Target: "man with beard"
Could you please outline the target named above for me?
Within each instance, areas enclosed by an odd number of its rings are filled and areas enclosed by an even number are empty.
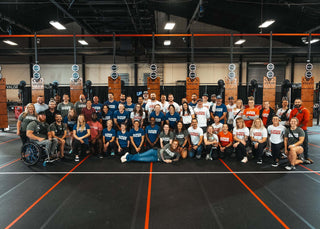
[[[55,118],[56,114],[57,114],[61,113],[56,109],[56,102],[54,100],[50,100],[49,103],[49,110],[48,108],[45,112],[46,116],[46,122],[50,125],[55,122]]]
[[[75,106],[75,108],[77,115],[81,114],[82,110],[82,109],[86,107],[86,99],[84,95],[85,94],[81,94],[79,98],[79,101],[76,102],[74,108]]]
[[[147,112],[148,116],[149,116],[154,109],[155,105],[158,104],[159,104],[162,109],[161,104],[157,99],[156,101],[156,95],[155,93],[151,93],[150,96],[151,100],[146,104],[145,111]]]
[[[308,142],[307,125],[309,121],[310,117],[310,113],[308,109],[303,106],[302,105],[302,101],[300,98],[296,98],[294,102],[294,109],[291,111],[289,119],[290,120],[294,117],[296,117],[299,121],[299,125],[298,127],[302,128],[305,133],[305,136],[303,144],[304,152],[303,151],[305,160],[304,162],[309,164],[314,162],[309,158],[308,149]]]
[[[121,92],[120,97],[119,103],[124,104],[125,104],[126,100],[126,95],[122,93]]]
[[[52,138],[57,139],[58,143],[60,146],[60,150],[59,157],[62,159],[64,159],[64,152],[65,140],[67,133],[67,131],[65,125],[63,125],[62,120],[62,115],[60,114],[56,114],[55,117],[55,122],[50,125],[49,127],[50,133],[51,131]]]
[[[189,105],[193,110],[197,105],[197,94],[193,93],[191,97],[191,103],[190,101]]]
[[[118,110],[118,106],[119,104],[118,102],[114,100],[114,95],[111,91],[108,95],[108,99],[104,104],[104,105],[108,105],[110,111],[113,113],[117,110]]]
[[[99,102],[99,98],[98,96],[94,96],[93,98],[93,102],[92,107],[93,108],[95,109],[96,113],[100,113],[102,108],[102,104],[100,103]]]
[[[174,98],[173,94],[169,94],[168,97],[168,101],[163,110],[164,110],[165,113],[168,113],[169,111],[169,106],[172,105],[174,106],[175,110],[175,111],[179,113],[180,112],[180,108],[178,104],[175,102],[174,103]]]
[[[30,122],[27,127],[27,131],[26,133],[31,142],[33,142],[41,146],[45,147],[49,155],[53,155],[55,152],[58,142],[57,138],[52,138],[52,136],[50,132],[49,131],[49,125],[46,121],[46,116],[44,111],[38,113],[38,115],[37,120]]]
[[[44,97],[40,95],[39,97],[38,95],[37,101],[38,102],[34,104],[36,113],[41,113],[39,112],[44,111],[48,109],[49,108],[47,104],[44,103]]]

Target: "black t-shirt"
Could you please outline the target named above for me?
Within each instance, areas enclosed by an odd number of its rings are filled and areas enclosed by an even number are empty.
[[[56,114],[60,114],[60,113],[56,108],[54,112],[51,112],[50,109],[48,109],[45,111],[46,117],[46,121],[49,125],[53,123],[54,121],[55,123],[55,116]]]

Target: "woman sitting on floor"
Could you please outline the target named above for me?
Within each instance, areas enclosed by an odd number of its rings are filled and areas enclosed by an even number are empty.
[[[263,151],[267,144],[267,137],[268,137],[266,128],[265,128],[261,119],[259,118],[258,118],[254,120],[252,126],[250,130],[250,136],[252,144],[252,151],[254,156],[257,157],[257,164],[262,164],[262,161]]]
[[[163,147],[165,148],[157,149],[151,149],[143,153],[135,154],[131,154],[127,153],[123,156],[121,158],[121,163],[133,161],[144,162],[151,162],[162,161],[166,163],[171,163],[179,160],[180,156],[180,154],[178,150],[178,146],[179,144],[178,140],[173,140],[171,144],[167,144]]]
[[[296,170],[295,165],[302,163],[304,162],[303,153],[304,150],[302,146],[304,141],[305,135],[304,131],[299,127],[298,126],[299,120],[295,117],[293,117],[290,121],[290,127],[285,130],[284,139],[285,154],[287,155],[289,161],[289,165],[284,168],[287,170]]]

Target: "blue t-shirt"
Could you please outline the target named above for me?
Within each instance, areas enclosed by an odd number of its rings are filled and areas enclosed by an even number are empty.
[[[137,129],[139,130],[137,132],[134,128],[130,130],[130,136],[133,137],[133,140],[135,144],[137,147],[141,144],[142,138],[142,136],[146,135],[145,134],[144,130],[141,128]]]
[[[132,112],[135,106],[136,105],[132,103],[131,105],[127,105],[127,103],[125,103],[125,110],[129,112],[130,114]]]
[[[166,115],[166,120],[170,121],[169,122],[169,126],[172,128],[175,128],[177,123],[180,119],[180,115],[176,112],[172,115],[168,112]]]
[[[113,115],[112,111],[108,110],[107,114],[105,114],[102,112],[99,113],[98,118],[98,119],[102,121],[102,124],[105,129],[107,125],[107,121],[109,120],[113,120]]]
[[[227,108],[225,104],[221,104],[220,106],[216,106],[216,107],[214,115],[217,116],[222,117],[224,112],[227,112]],[[224,123],[224,120],[220,120],[220,123]]]
[[[150,115],[150,118],[153,117],[155,118],[156,125],[161,126],[161,122],[165,120],[165,115],[161,112],[160,111],[159,115],[156,115],[155,111],[152,111]]]
[[[118,108],[119,103],[118,102],[114,100],[112,103],[110,101],[106,101],[104,104],[104,105],[108,105],[110,111],[113,112],[119,109]]]
[[[125,131],[127,132],[123,133],[120,131],[118,131],[117,134],[118,141],[121,148],[126,148],[128,145],[128,141],[130,141],[130,136],[129,132]]]
[[[195,108],[197,104],[197,102],[195,103],[190,102],[189,105],[190,107]]]
[[[109,131],[106,127],[104,130],[103,128],[103,132],[102,135],[105,139],[106,142],[110,141],[112,138],[113,137],[117,136],[116,135],[116,133],[114,129],[113,128]]]
[[[151,142],[154,143],[156,139],[160,133],[160,127],[157,125],[155,125],[152,129],[151,125],[148,125],[145,130],[146,134],[148,134],[148,137]]]
[[[63,120],[63,123],[67,124],[69,131],[72,131],[74,127],[74,126],[77,122],[76,118],[75,120],[68,120],[68,116],[65,116]]]
[[[126,122],[129,118],[130,113],[127,111],[126,110],[121,114],[119,110],[118,110],[114,112],[113,117],[115,119],[116,119],[119,125],[122,123]]]
[[[78,137],[82,137],[86,135],[88,132],[86,131],[90,129],[90,126],[87,124],[85,124],[85,127],[83,131],[79,130],[81,129],[77,130],[77,125],[74,125],[73,130],[76,130],[76,134]],[[83,139],[84,143],[88,145],[89,144],[88,137],[87,137]]]
[[[101,103],[95,104],[93,102],[92,107],[93,108],[97,111],[95,112],[98,113],[101,111],[103,105]]]

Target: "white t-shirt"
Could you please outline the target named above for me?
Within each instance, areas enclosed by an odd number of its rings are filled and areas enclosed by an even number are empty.
[[[241,129],[234,128],[233,131],[233,135],[239,139],[242,140],[246,137],[244,136],[249,136],[249,129],[246,127],[245,127]]]
[[[155,105],[159,104],[161,109],[162,109],[162,105],[161,102],[160,102],[156,100],[154,102],[150,101],[146,104],[145,109],[146,111],[147,109],[149,116],[154,109]]]
[[[211,101],[211,107],[210,108],[212,113],[215,113],[216,109],[216,103],[212,103]]]
[[[281,108],[277,110],[276,115],[280,117],[281,119],[282,114],[287,110],[285,110]],[[289,119],[291,111],[291,109],[289,109],[286,114],[286,117]],[[286,123],[286,121],[280,121],[281,126],[282,125],[285,125]]]
[[[204,107],[201,108],[197,107],[195,109],[194,107],[194,112],[198,121],[198,126],[201,127],[206,127],[207,125],[207,119],[211,118],[210,117],[210,114],[208,109]]]
[[[274,144],[278,144],[283,142],[283,138],[285,131],[286,128],[282,125],[280,123],[280,125],[276,127],[273,125],[268,126],[267,131],[268,129],[268,133],[270,136],[270,142]]]
[[[234,121],[233,126],[236,127],[236,121],[238,118],[242,118],[243,113],[244,112],[240,110],[242,109],[237,108],[235,109],[232,110],[233,115],[232,113]]]
[[[253,137],[255,139],[260,140],[265,137],[269,137],[268,136],[266,128],[261,128],[263,129],[251,129],[250,132],[250,137]]]
[[[203,107],[207,108],[209,111],[211,106],[212,104],[212,103],[207,101],[206,104],[204,101],[203,103]]]
[[[192,126],[188,128],[188,131],[190,136],[191,144],[194,145],[198,144],[200,140],[200,136],[203,136],[203,130],[199,127],[198,126],[195,130]]]
[[[214,133],[217,134],[222,131],[223,124],[219,122],[217,126],[214,122],[212,125],[213,129],[214,129]]]
[[[164,105],[163,109],[165,113],[168,113],[169,112],[168,107],[169,109],[170,103],[168,102]],[[175,111],[179,113],[180,112],[180,108],[178,104],[175,102],[174,102],[171,104],[175,107]]]
[[[190,110],[190,114],[189,115],[186,111],[184,115],[183,116],[183,111],[180,111],[180,115],[182,118],[183,125],[184,124],[190,124],[192,120],[192,115],[194,115],[194,112],[192,108],[190,109],[188,110]]]
[[[165,114],[166,113],[165,108],[167,105],[168,107],[168,101],[163,102],[165,103],[160,102],[162,107],[161,111],[162,110]]]
[[[218,142],[219,142],[219,139],[217,135],[215,134],[214,134],[211,136],[209,138],[207,133],[204,134],[204,139],[210,142],[213,142],[214,140]]]
[[[233,119],[234,115],[233,114],[233,109],[237,108],[236,107],[236,104],[231,105],[227,104],[229,105],[226,105],[228,114],[228,120],[231,119]]]

